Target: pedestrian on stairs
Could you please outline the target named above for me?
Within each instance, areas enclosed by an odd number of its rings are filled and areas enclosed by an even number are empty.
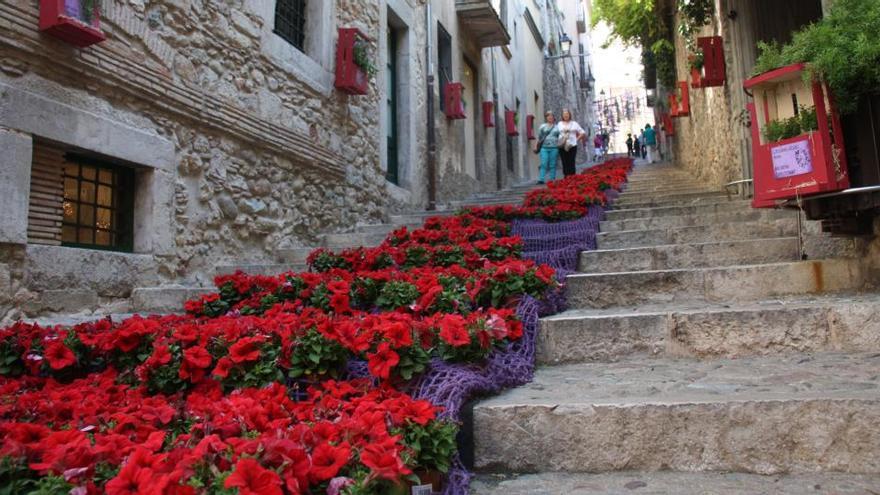
[[[558,146],[559,136],[559,129],[552,111],[545,112],[545,123],[541,125],[538,131],[538,139],[534,151],[540,154],[540,172],[538,184],[545,184],[545,177],[549,176],[548,180],[556,180],[556,172],[558,159],[560,150]]]
[[[563,109],[561,115],[562,119],[558,126],[560,135],[558,140],[559,152],[562,160],[563,168],[563,172],[566,177],[576,174],[576,169],[575,162],[577,154],[578,141],[585,140],[586,133],[578,123],[572,119],[572,115],[570,109]]]
[[[654,163],[654,156],[657,152],[657,148],[656,131],[652,128],[650,124],[646,124],[644,133],[644,137],[645,143],[647,147],[647,159],[648,163]]]

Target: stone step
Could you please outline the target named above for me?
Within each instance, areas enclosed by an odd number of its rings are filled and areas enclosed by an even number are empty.
[[[280,262],[293,264],[305,264],[309,254],[317,248],[315,247],[286,247],[282,248],[275,249],[275,254]]]
[[[751,211],[749,201],[732,201],[728,202],[681,206],[662,206],[634,209],[617,209],[606,212],[606,221],[612,221],[630,219],[663,217],[674,216],[697,215],[707,215],[737,212],[747,212]]]
[[[642,197],[638,197],[624,198],[618,197],[614,204],[615,210],[672,206],[687,206],[711,204],[724,203],[733,200],[734,202],[738,198],[729,199],[726,195],[712,194],[703,194],[699,195],[675,196],[666,198],[660,197],[654,199]]]
[[[804,297],[732,304],[666,304],[604,310],[572,310],[542,319],[536,345],[536,360],[540,365],[614,360],[638,354],[653,357],[680,357],[715,358],[825,351],[880,351],[880,294],[853,295]]]
[[[514,198],[500,198],[491,200],[450,202],[449,205],[451,208],[458,209],[469,207],[479,207],[494,206],[513,205],[518,206],[522,204],[524,198],[520,197]]]
[[[406,227],[410,229],[421,227],[422,223],[414,223],[406,225],[400,225],[388,223],[389,224],[383,224],[365,225],[357,227],[356,231],[360,233],[375,234],[384,234],[386,235],[402,227]]]
[[[377,246],[385,240],[387,233],[383,232],[370,232],[366,233],[360,232],[355,232],[351,233],[347,233],[325,234],[321,236],[322,246],[329,249],[338,250],[359,247],[372,247]]]
[[[734,473],[630,472],[599,474],[571,473],[550,473],[515,475],[478,475],[470,484],[470,495],[710,495],[806,495],[875,495],[880,485],[880,476],[833,473],[820,473],[768,476]]]
[[[249,264],[239,264],[217,265],[214,272],[215,276],[230,274],[240,271],[252,275],[261,275],[272,276],[287,272],[303,272],[308,271],[308,265],[304,262],[302,263],[266,264],[255,263]]]
[[[696,213],[678,216],[664,216],[648,218],[636,218],[619,220],[603,221],[600,225],[600,232],[606,232],[640,230],[648,230],[695,226],[702,225],[713,225],[721,223],[759,221],[771,221],[788,218],[796,219],[797,213],[793,211],[783,210],[767,210],[751,210],[716,213]]]
[[[577,472],[648,471],[668,470],[685,472],[728,471],[763,475],[836,471],[859,474],[880,474],[880,364],[880,354],[853,353],[758,357],[727,360],[654,359],[647,363],[642,356],[613,363],[578,364],[538,369],[533,382],[477,404],[472,412],[476,466],[481,471],[527,473],[555,471]]]
[[[829,259],[780,263],[721,267],[591,274],[575,274],[567,277],[567,295],[570,308],[589,308],[624,307],[641,304],[686,302],[697,301],[722,301],[726,302],[760,300],[789,295],[862,290],[866,284],[866,274],[860,259]]]
[[[625,183],[627,189],[652,190],[665,189],[663,190],[684,189],[708,189],[705,184],[682,178],[654,177],[649,177],[632,177]]]
[[[646,193],[666,192],[674,194],[692,191],[702,191],[715,190],[715,188],[709,187],[704,184],[696,183],[689,181],[671,181],[661,178],[649,179],[641,181],[635,180],[630,180],[623,185],[626,192],[648,192]]]
[[[132,313],[151,313],[183,313],[185,301],[216,292],[216,288],[209,287],[164,286],[166,287],[137,288],[133,290],[131,295]]]
[[[437,216],[451,216],[457,213],[458,210],[452,209],[447,209],[447,210],[425,211],[427,212],[410,213],[399,215],[392,215],[389,219],[391,223],[402,226],[402,225],[415,224],[422,224],[426,218]]]
[[[800,259],[798,241],[796,237],[779,238],[701,243],[664,245],[648,247],[587,251],[581,253],[578,271],[582,273],[607,273],[627,271],[642,271],[768,263],[787,261],[796,261]]]
[[[716,241],[726,241],[742,239],[796,236],[798,231],[796,218],[785,218],[772,221],[752,222],[734,222],[684,227],[675,227],[645,230],[631,230],[604,232],[597,234],[597,241],[599,249],[618,249],[670,244],[696,243]],[[817,222],[808,222],[803,225],[809,228],[818,227]]]

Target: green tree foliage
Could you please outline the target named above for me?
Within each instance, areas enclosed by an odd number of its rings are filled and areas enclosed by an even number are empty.
[[[759,44],[760,54],[756,63],[755,73],[759,74],[779,67],[806,61],[808,69],[805,75],[807,80],[818,77],[828,84],[836,98],[841,112],[850,113],[855,111],[861,98],[880,92],[880,44],[876,39],[876,34],[880,28],[880,3],[876,0],[836,0],[828,16],[821,20],[806,27],[795,34],[791,43],[784,46],[776,44]]]
[[[650,46],[650,41],[658,38],[662,29],[655,15],[655,0],[593,0],[593,15],[592,23],[594,27],[601,21],[605,21],[612,30],[608,42],[619,40],[628,46]]]

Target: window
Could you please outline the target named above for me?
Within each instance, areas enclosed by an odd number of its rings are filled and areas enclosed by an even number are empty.
[[[305,51],[305,28],[307,0],[277,0],[275,12],[275,25],[274,32],[301,51]]]
[[[132,243],[134,173],[132,169],[120,167],[78,155],[66,154],[63,166],[63,216],[61,238],[62,245],[86,247],[113,250],[132,251]]]
[[[440,105],[440,109],[445,112],[445,88],[447,83],[452,82],[452,43],[451,36],[438,21],[438,61]]]

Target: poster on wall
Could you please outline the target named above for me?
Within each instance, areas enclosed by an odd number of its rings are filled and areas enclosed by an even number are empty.
[[[800,141],[771,148],[774,175],[776,179],[784,179],[784,178],[807,174],[813,171],[813,165],[809,139],[805,139]]]

